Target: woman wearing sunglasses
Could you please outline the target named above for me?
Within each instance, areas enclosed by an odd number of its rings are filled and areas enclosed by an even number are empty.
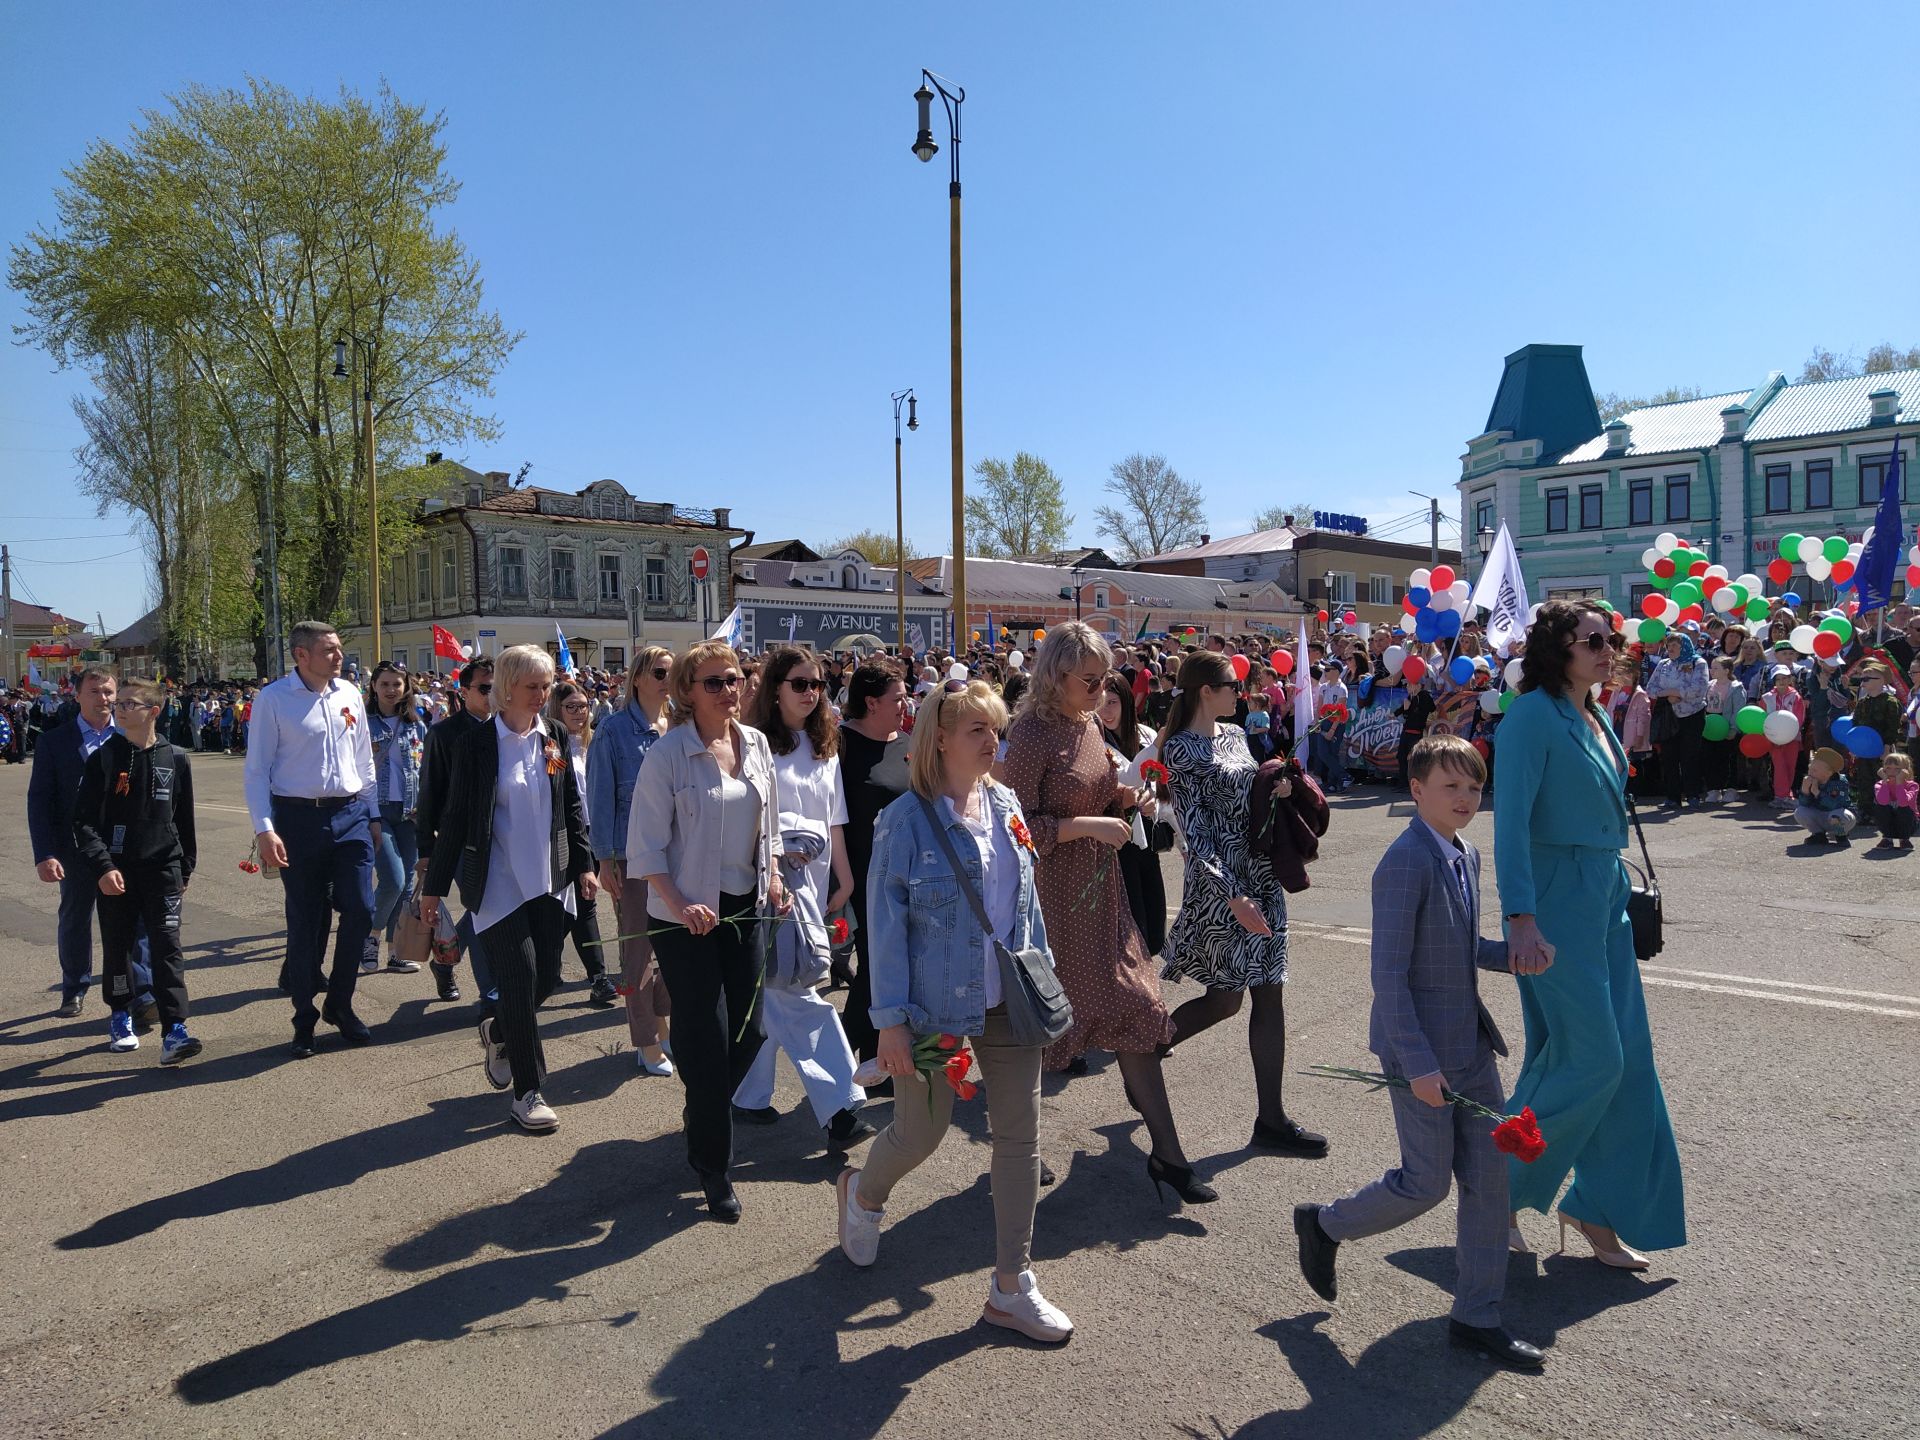
[[[639,1069],[650,1076],[670,1076],[674,1071],[665,1049],[664,1023],[672,1007],[647,936],[645,886],[627,870],[626,851],[630,804],[643,760],[668,726],[668,696],[673,654],[663,646],[646,646],[637,652],[626,675],[624,702],[594,731],[594,743],[588,752],[586,795],[591,839],[599,865],[599,882],[613,897],[618,932],[624,936],[619,951],[630,1035]]]
[[[1613,662],[1611,616],[1590,600],[1543,604],[1529,632],[1518,693],[1499,728],[1500,781],[1495,794],[1494,838],[1500,897],[1523,1010],[1527,1054],[1509,1103],[1532,1108],[1548,1145],[1543,1159],[1510,1168],[1513,1249],[1527,1249],[1516,1225],[1520,1210],[1548,1210],[1571,1169],[1574,1183],[1558,1203],[1562,1237],[1570,1227],[1585,1236],[1599,1261],[1620,1268],[1646,1270],[1644,1251],[1685,1244],[1684,1196],[1676,1146],[1655,1064],[1627,904],[1630,878],[1619,852],[1628,844],[1627,756],[1591,695]],[[1521,959],[1552,961],[1539,973],[1522,973]]]
[[[742,1211],[728,1176],[732,1159],[731,1099],[763,1043],[758,1006],[762,977],[757,931],[766,910],[784,913],[788,904],[775,862],[779,794],[767,737],[739,722],[742,669],[734,650],[723,642],[706,640],[678,658],[670,677],[673,710],[668,731],[649,751],[632,794],[626,846],[627,873],[648,886],[647,923],[675,1014],[675,1061],[687,1095],[683,1112],[690,1165],[701,1178],[710,1215],[731,1224]]]
[[[595,732],[592,720],[593,702],[585,685],[568,679],[555,682],[545,716],[550,728],[565,732],[569,743],[569,755],[583,803],[586,797],[588,756]],[[608,972],[600,934],[597,907],[582,901],[576,893],[576,906],[569,932],[590,984],[590,1004],[608,1009],[618,1002],[615,980]]]

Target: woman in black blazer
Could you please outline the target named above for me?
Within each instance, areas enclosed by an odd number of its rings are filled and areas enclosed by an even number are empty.
[[[562,947],[576,903],[593,904],[598,888],[580,793],[564,730],[540,719],[554,682],[554,662],[536,646],[515,646],[502,653],[494,663],[494,719],[469,730],[456,741],[451,779],[422,893],[421,916],[431,926],[456,874],[478,945],[484,949],[499,996],[496,1015],[479,1023],[485,1074],[495,1089],[513,1088],[512,1119],[525,1130],[543,1132],[557,1128],[558,1118],[539,1093],[545,1068],[535,1012],[558,985]]]

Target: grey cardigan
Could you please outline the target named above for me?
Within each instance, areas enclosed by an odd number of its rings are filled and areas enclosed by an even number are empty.
[[[690,721],[671,727],[647,752],[646,762],[640,766],[629,811],[625,853],[628,875],[635,880],[666,873],[687,902],[718,908],[721,849],[721,775],[718,763]],[[756,859],[758,903],[766,904],[775,851],[779,804],[776,778],[769,743],[759,730],[733,722],[733,734],[742,762],[741,778],[760,796],[760,841]],[[654,919],[677,923],[681,917],[666,910],[656,890],[649,885],[648,912]]]

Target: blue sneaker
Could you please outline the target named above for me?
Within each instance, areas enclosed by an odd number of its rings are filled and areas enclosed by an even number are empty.
[[[167,1028],[163,1038],[162,1065],[173,1065],[199,1054],[203,1047],[201,1042],[188,1034],[183,1022],[176,1021]]]
[[[115,1052],[126,1052],[139,1048],[139,1039],[135,1033],[132,1015],[129,1011],[117,1010],[111,1012],[109,1025],[110,1035],[109,1050]]]

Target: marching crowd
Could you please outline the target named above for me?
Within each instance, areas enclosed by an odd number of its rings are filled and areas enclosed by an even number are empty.
[[[79,1015],[92,980],[92,915],[99,912],[110,1048],[131,1051],[158,1024],[164,1065],[192,1057],[180,907],[196,869],[191,750],[241,751],[256,854],[283,881],[287,934],[279,985],[293,1005],[293,1055],[314,1056],[322,1023],[356,1046],[374,1038],[352,1005],[359,975],[428,968],[440,1000],[460,1001],[459,960],[471,963],[483,1073],[525,1131],[554,1130],[538,1021],[571,940],[599,1006],[622,1007],[640,1071],[681,1080],[687,1157],[715,1219],[742,1218],[730,1177],[737,1124],[770,1124],[777,1055],[788,1055],[832,1149],[873,1142],[835,1187],[841,1247],[856,1266],[875,1263],[888,1199],[942,1141],[956,1100],[986,1089],[996,1236],[985,1318],[1044,1341],[1065,1340],[1073,1324],[1040,1290],[1031,1267],[1042,1073],[1085,1074],[1087,1051],[1109,1051],[1150,1139],[1148,1178],[1192,1204],[1217,1200],[1184,1151],[1163,1061],[1178,1045],[1248,1010],[1253,1146],[1309,1159],[1330,1146],[1287,1110],[1288,900],[1328,818],[1322,793],[1353,781],[1343,729],[1377,687],[1399,688],[1398,776],[1417,814],[1374,873],[1372,1048],[1391,1085],[1402,1160],[1373,1187],[1295,1215],[1304,1278],[1331,1299],[1338,1244],[1400,1224],[1461,1190],[1454,1338],[1520,1369],[1541,1362],[1498,1318],[1506,1251],[1527,1249],[1519,1211],[1552,1211],[1606,1263],[1638,1269],[1685,1238],[1678,1160],[1652,1056],[1626,912],[1627,795],[1654,774],[1674,805],[1768,788],[1816,834],[1846,834],[1862,801],[1877,803],[1884,845],[1912,843],[1912,753],[1920,749],[1920,617],[1899,614],[1894,641],[1809,664],[1736,625],[1674,634],[1660,656],[1627,644],[1605,606],[1554,601],[1498,663],[1471,627],[1446,649],[1340,633],[1287,652],[1220,635],[1115,647],[1078,621],[1054,627],[1029,655],[1004,647],[907,666],[882,656],[741,655],[721,641],[638,651],[624,675],[559,674],[545,650],[521,645],[427,680],[382,662],[361,686],[345,676],[339,635],[316,621],[292,629],[293,672],[257,690],[180,689],[87,669],[35,751],[28,815],[40,878],[60,886],[61,1015]],[[1500,1035],[1478,994],[1478,969],[1511,971],[1527,1015],[1528,1052],[1512,1099],[1538,1127],[1546,1159],[1507,1160],[1476,1115],[1501,1113]],[[1495,832],[1507,941],[1479,939],[1479,854],[1463,838],[1498,759]],[[1795,716],[1794,742],[1737,746],[1726,725],[1753,700]],[[1885,757],[1866,778],[1826,745],[1840,720],[1885,731]],[[1159,854],[1182,854],[1182,901],[1169,926]],[[862,1111],[890,1094],[890,1123],[878,1134]],[[1192,981],[1198,993],[1169,1007],[1162,984]],[[601,935],[596,901],[610,898],[617,933]],[[831,975],[848,993],[838,1010],[821,991]],[[1306,723],[1308,765],[1290,759]]]

